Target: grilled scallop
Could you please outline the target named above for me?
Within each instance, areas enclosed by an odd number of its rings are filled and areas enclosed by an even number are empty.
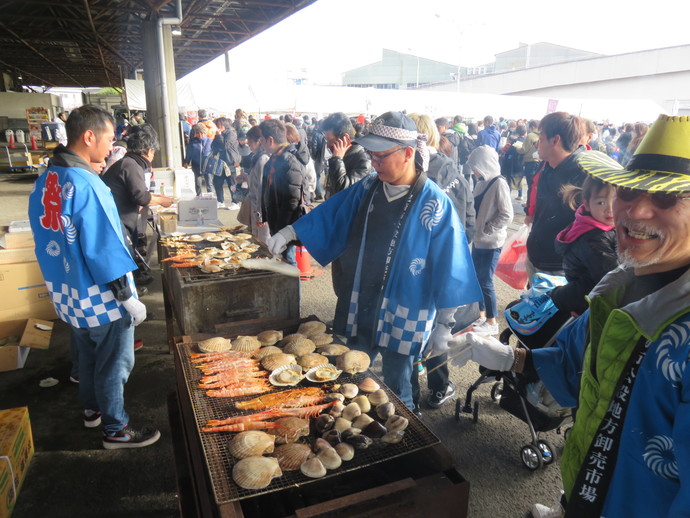
[[[267,487],[271,482],[274,477],[278,477],[282,475],[278,460],[272,457],[252,456],[238,461],[233,467],[232,473],[233,479],[240,487],[250,490],[261,489]]]

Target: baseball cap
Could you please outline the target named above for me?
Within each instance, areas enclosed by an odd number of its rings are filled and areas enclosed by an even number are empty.
[[[399,145],[417,148],[417,138],[418,134],[416,125],[413,120],[401,112],[392,112],[387,112],[375,119],[367,129],[367,133],[353,141],[370,151],[379,152],[388,150]]]

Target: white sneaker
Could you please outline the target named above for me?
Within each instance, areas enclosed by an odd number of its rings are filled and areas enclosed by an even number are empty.
[[[474,325],[472,328],[472,332],[476,333],[476,334],[485,336],[490,335],[496,335],[499,333],[498,324],[492,324],[485,321],[478,325]]]
[[[564,511],[559,502],[552,507],[548,507],[542,504],[536,503],[531,507],[531,513],[533,518],[564,518]]]
[[[229,211],[230,210],[238,210],[240,209],[240,205],[236,203],[231,203],[230,206],[227,207]]]
[[[485,317],[479,317],[478,319],[474,321],[471,325],[472,327],[481,325],[482,324],[487,321]]]
[[[225,209],[226,207],[227,206],[223,203],[218,202],[217,204],[217,208],[220,209]]]

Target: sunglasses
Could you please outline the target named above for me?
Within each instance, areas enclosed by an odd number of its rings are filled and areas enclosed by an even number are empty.
[[[658,192],[654,193],[621,187],[616,187],[616,194],[618,198],[626,202],[631,202],[638,198],[642,194],[647,194],[650,200],[655,207],[662,210],[666,210],[675,206],[679,200],[685,200],[690,199],[690,196],[683,196],[675,194]]]
[[[375,153],[368,151],[366,151],[372,162],[380,162],[397,152],[405,149],[405,147],[399,147],[395,149],[386,153]]]

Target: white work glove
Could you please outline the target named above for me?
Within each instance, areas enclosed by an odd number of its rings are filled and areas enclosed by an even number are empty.
[[[131,316],[132,318],[133,325],[136,326],[143,322],[146,318],[147,312],[146,307],[141,301],[134,297],[130,297],[130,298],[122,302],[123,306]]]
[[[291,225],[288,225],[272,236],[265,242],[270,252],[274,256],[279,256],[287,248],[287,244],[291,241],[297,240],[297,236],[294,231]]]
[[[506,372],[511,370],[515,359],[513,348],[500,342],[498,339],[488,336],[480,336],[475,333],[471,332],[465,335],[469,350],[471,354],[469,358],[486,368],[497,371]]]
[[[451,329],[446,325],[437,323],[432,330],[426,348],[427,354],[427,358],[438,356],[448,352],[449,348],[448,342],[453,339]]]

